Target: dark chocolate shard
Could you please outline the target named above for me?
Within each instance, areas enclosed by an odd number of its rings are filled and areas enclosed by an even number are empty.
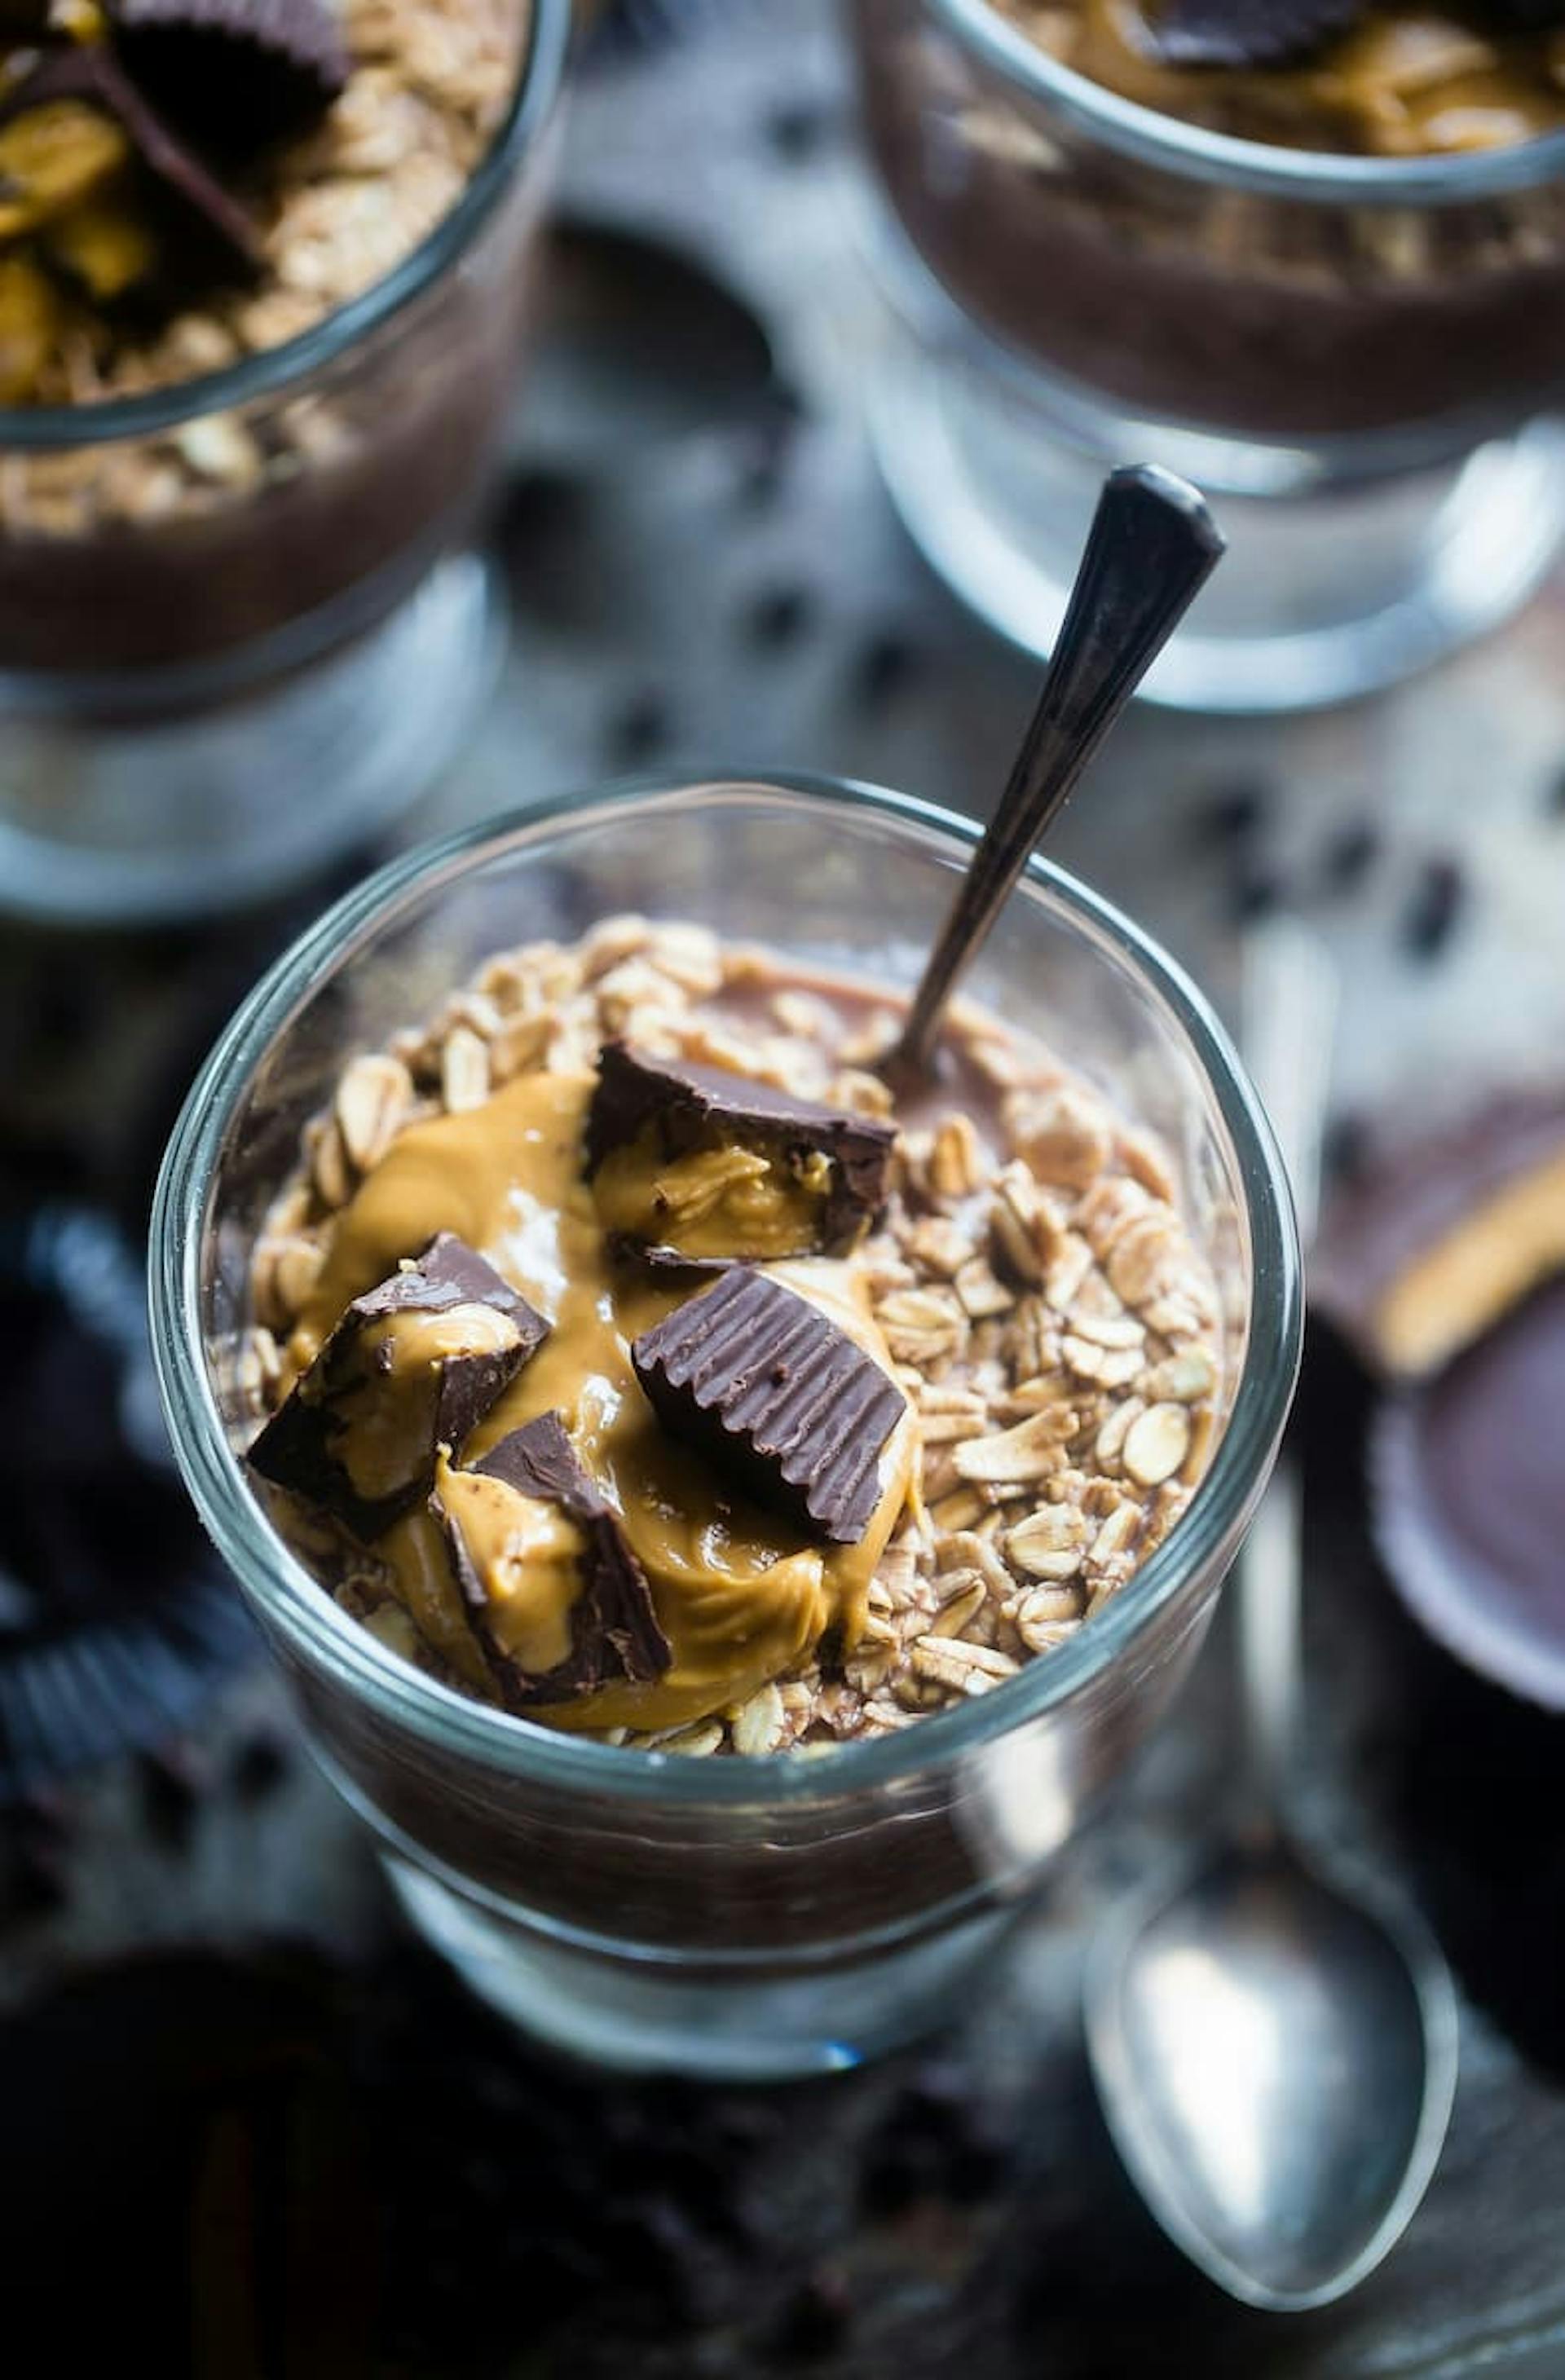
[[[508,1708],[518,1710],[575,1700],[610,1683],[645,1683],[663,1675],[672,1662],[672,1649],[657,1618],[647,1577],[612,1510],[579,1461],[558,1412],[549,1412],[509,1435],[473,1468],[478,1475],[498,1481],[520,1496],[556,1506],[574,1524],[583,1541],[580,1592],[570,1612],[571,1647],[567,1659],[544,1672],[528,1673],[491,1631],[491,1609],[469,1548],[451,1514],[434,1503],[476,1633]]]
[[[890,1123],[802,1099],[721,1069],[654,1057],[621,1040],[606,1043],[599,1057],[599,1083],[588,1116],[586,1147],[588,1173],[594,1176],[611,1154],[651,1134],[659,1160],[668,1163],[708,1148],[738,1147],[757,1151],[797,1177],[812,1160],[825,1159],[829,1170],[820,1202],[818,1250],[828,1254],[852,1245],[883,1207],[897,1133]]]
[[[252,274],[260,271],[264,257],[260,229],[248,212],[145,98],[113,54],[101,44],[75,44],[45,54],[32,71],[0,98],[0,127],[35,108],[71,99],[101,109],[120,127],[142,167],[180,214],[185,227],[212,249],[221,269]]]
[[[862,1539],[880,1498],[880,1456],[907,1406],[900,1388],[855,1341],[801,1296],[752,1268],[737,1267],[634,1342],[631,1354],[637,1378],[666,1429],[734,1480],[753,1499],[829,1542],[851,1545]]]
[[[249,156],[273,140],[299,133],[323,113],[347,82],[351,66],[334,10],[322,0],[109,0],[116,47],[127,71],[149,99],[202,149],[225,157]]]
[[[1365,0],[1165,0],[1156,14],[1155,31],[1160,54],[1176,67],[1252,68],[1285,66],[1305,58],[1332,37],[1347,30],[1365,11]]]
[[[609,1236],[610,1254],[619,1262],[642,1265],[655,1271],[678,1271],[696,1277],[717,1278],[744,1260],[726,1257],[694,1257],[671,1246],[639,1241],[628,1232],[613,1232]]]
[[[416,1261],[351,1304],[321,1349],[249,1451],[249,1464],[260,1476],[328,1512],[362,1542],[370,1542],[430,1493],[440,1447],[459,1451],[475,1427],[548,1335],[551,1326],[483,1257],[450,1232],[433,1238]],[[386,1445],[394,1355],[390,1335],[364,1342],[378,1325],[400,1316],[437,1318],[461,1308],[482,1306],[502,1319],[491,1343],[444,1355],[416,1375],[406,1446]],[[352,1427],[373,1411],[377,1386],[388,1401],[376,1431],[378,1467],[395,1474],[373,1490],[356,1484],[350,1473]]]

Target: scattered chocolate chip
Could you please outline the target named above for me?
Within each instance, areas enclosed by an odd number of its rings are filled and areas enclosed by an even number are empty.
[[[263,1479],[326,1511],[363,1541],[371,1541],[429,1493],[441,1444],[458,1451],[479,1419],[547,1337],[550,1326],[484,1258],[449,1232],[431,1240],[416,1262],[351,1304],[317,1356],[249,1450],[249,1466]],[[501,1317],[514,1333],[504,1344],[450,1354],[433,1366],[439,1377],[417,1439],[406,1448],[406,1473],[394,1486],[372,1496],[357,1491],[345,1463],[344,1404],[390,1372],[393,1353],[385,1342],[367,1363],[361,1345],[367,1332],[397,1316],[438,1316],[479,1305]]]
[[[229,1772],[229,1781],[236,1797],[244,1803],[253,1803],[264,1800],[282,1785],[290,1771],[289,1753],[284,1737],[269,1730],[260,1730],[245,1740],[235,1754]]]
[[[1227,905],[1230,916],[1239,924],[1249,924],[1274,914],[1285,905],[1285,887],[1280,872],[1253,853],[1245,852],[1239,856],[1230,873],[1227,885]]]
[[[1250,782],[1240,782],[1220,788],[1198,805],[1195,817],[1198,838],[1203,844],[1219,848],[1248,844],[1264,825],[1268,804],[1262,789]]]
[[[211,1767],[200,1754],[189,1745],[173,1741],[140,1755],[137,1766],[142,1812],[150,1833],[167,1848],[181,1852],[189,1846],[201,1802],[212,1789]]]
[[[780,157],[791,164],[806,164],[817,157],[833,140],[837,120],[833,110],[823,102],[807,98],[778,103],[765,117],[764,128],[769,144]]]
[[[610,1154],[653,1135],[656,1160],[666,1163],[708,1148],[738,1147],[758,1151],[795,1180],[821,1158],[830,1168],[819,1211],[819,1248],[827,1254],[853,1245],[884,1204],[896,1134],[891,1123],[798,1099],[723,1070],[651,1056],[614,1040],[600,1052],[598,1087],[589,1111],[586,1140],[586,1170],[594,1177]]]
[[[1155,16],[1155,34],[1161,55],[1176,66],[1248,67],[1276,66],[1304,57],[1327,40],[1347,29],[1362,12],[1365,0],[1163,0]]]
[[[906,1409],[903,1392],[867,1352],[808,1302],[762,1273],[739,1266],[633,1342],[631,1354],[636,1375],[664,1427],[761,1502],[827,1542],[854,1545],[863,1537],[880,1499],[880,1455]]]
[[[852,688],[855,700],[867,710],[880,708],[896,697],[916,678],[921,662],[920,650],[914,640],[898,630],[888,630],[872,637],[862,649],[853,666]]]
[[[671,711],[664,698],[653,689],[646,689],[627,698],[610,719],[605,738],[607,751],[613,764],[628,767],[641,765],[666,749],[673,740],[673,727]]]
[[[79,43],[46,54],[30,75],[6,91],[0,102],[0,126],[42,104],[71,98],[99,107],[117,123],[145,169],[176,207],[186,228],[212,246],[226,270],[255,273],[264,261],[260,230],[244,207],[227,191],[147,100],[114,55],[102,43]]]
[[[351,67],[336,13],[324,0],[107,0],[118,54],[140,89],[181,131],[219,153],[249,155],[275,139],[299,132],[324,111],[346,86]]]
[[[783,586],[763,591],[750,607],[744,625],[746,640],[760,650],[777,650],[795,641],[808,625],[812,608],[809,596],[802,588]]]
[[[672,1649],[659,1623],[646,1576],[611,1509],[579,1462],[558,1412],[550,1412],[508,1435],[473,1469],[476,1475],[494,1480],[521,1498],[557,1506],[581,1536],[580,1589],[570,1611],[571,1648],[567,1659],[545,1672],[528,1674],[491,1632],[490,1600],[457,1518],[435,1501],[434,1507],[480,1643],[508,1706],[516,1710],[572,1700],[613,1682],[647,1682],[663,1674],[672,1661]]]
[[[1334,832],[1328,841],[1322,856],[1321,872],[1323,887],[1328,893],[1343,894],[1356,890],[1368,876],[1381,854],[1384,844],[1379,831],[1365,820],[1347,823]]]
[[[1435,858],[1425,864],[1404,912],[1401,938],[1410,955],[1429,962],[1442,953],[1457,928],[1467,895],[1466,878],[1454,858]]]

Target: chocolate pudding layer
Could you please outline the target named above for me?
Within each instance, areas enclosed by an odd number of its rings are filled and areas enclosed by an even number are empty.
[[[370,625],[467,528],[500,434],[528,303],[527,256],[539,196],[530,155],[506,176],[495,152],[515,140],[516,90],[538,64],[530,0],[346,0],[340,12],[310,0],[268,8],[256,0],[116,0],[71,14],[82,35],[51,30],[41,66],[0,91],[0,153],[22,196],[0,215],[0,383],[16,428],[0,445],[0,665],[20,673],[80,674],[177,669],[280,633],[278,663]],[[435,240],[478,176],[502,176],[492,204],[416,296],[357,338],[248,402],[225,403],[224,375],[318,330]],[[169,395],[173,420],[143,433],[121,435],[121,403]]]
[[[1179,1520],[1204,1472],[1219,1422],[1222,1345],[1214,1287],[1187,1231],[1166,1155],[1050,1053],[973,1008],[953,1018],[946,1070],[925,1097],[899,1109],[871,1066],[895,1036],[895,1003],[690,927],[612,918],[571,948],[537,944],[492,960],[430,1026],[348,1065],[257,1246],[248,1376],[262,1427],[249,1453],[259,1493],[323,1587],[405,1658],[476,1699],[606,1742],[693,1754],[805,1751],[885,1735],[1001,1684],[1087,1625]]]
[[[911,12],[895,0],[853,0],[865,119],[872,157],[903,225],[940,281],[977,322],[1049,370],[1131,408],[1195,427],[1282,439],[1450,427],[1453,449],[1480,431],[1510,427],[1556,399],[1565,375],[1565,188],[1558,173],[1484,196],[1462,195],[1486,152],[1523,144],[1565,126],[1556,33],[1482,39],[1471,26],[1399,10],[1270,67],[1177,63],[1134,5],[995,8],[1038,49],[1042,83],[1009,78],[955,33],[932,0]],[[1289,152],[1317,152],[1327,192],[1332,157],[1446,162],[1450,197],[1399,199],[1393,180],[1341,197],[1249,187],[1217,165],[1208,176],[1113,148],[1051,97],[1047,79],[1061,67],[1149,111]]]

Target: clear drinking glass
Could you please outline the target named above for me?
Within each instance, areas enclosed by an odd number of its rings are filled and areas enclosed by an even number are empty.
[[[869,408],[883,473],[915,538],[964,600],[1025,647],[1048,651],[1104,471],[1123,461],[1164,462],[1217,496],[1231,555],[1146,682],[1152,698],[1202,710],[1262,710],[1332,701],[1405,675],[1506,616],[1539,581],[1565,536],[1565,432],[1552,417],[1565,388],[1565,132],[1488,152],[1390,160],[1307,152],[1227,137],[1134,104],[1061,66],[987,0],[847,0],[868,152],[879,187],[865,213],[880,333]]]
[[[367,837],[419,795],[458,748],[499,663],[502,615],[490,573],[468,545],[477,508],[499,455],[533,298],[537,232],[570,21],[570,0],[533,0],[515,94],[493,144],[450,213],[390,274],[301,335],[221,370],[137,397],[63,407],[0,409],[0,907],[70,921],[131,921],[191,915],[273,892]]]
[[[1287,1188],[1266,1122],[1221,1030],[1185,978],[1132,924],[1057,868],[1034,861],[976,970],[974,993],[1096,1075],[1176,1154],[1191,1227],[1212,1266],[1227,1317],[1227,1414],[1208,1475],[1178,1526],[1107,1611],[996,1692],[885,1739],[807,1757],[685,1759],[570,1738],[464,1699],[399,1660],[334,1605],[268,1524],[237,1461],[253,1425],[234,1378],[253,1245],[264,1213],[346,1059],[429,1011],[488,953],[530,937],[570,938],[625,907],[768,942],[807,965],[909,988],[977,833],[969,822],[875,788],[793,778],[763,783],[643,784],[553,807],[400,859],[339,905],[273,970],[214,1049],[172,1139],[151,1234],[153,1332],[170,1431],[190,1490],[291,1682],[319,1759],[367,1824],[412,1919],[487,1999],[553,2043],[608,2061],[717,2074],[777,2076],[849,2064],[935,2021],[1166,1706],[1190,1662],[1272,1462],[1293,1387],[1300,1337],[1300,1263]]]

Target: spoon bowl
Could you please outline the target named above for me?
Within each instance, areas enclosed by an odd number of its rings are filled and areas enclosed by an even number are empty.
[[[1446,2133],[1457,2071],[1457,2013],[1448,1972],[1421,1923],[1406,1912],[1370,1908],[1317,1878],[1290,1850],[1227,1845],[1119,1912],[1095,1944],[1087,1983],[1087,2040],[1102,2103],[1120,2154],[1156,2216],[1185,2252],[1234,2297],[1260,2308],[1288,2312],[1323,2305],[1356,2286],[1391,2249],[1423,2197]]]

